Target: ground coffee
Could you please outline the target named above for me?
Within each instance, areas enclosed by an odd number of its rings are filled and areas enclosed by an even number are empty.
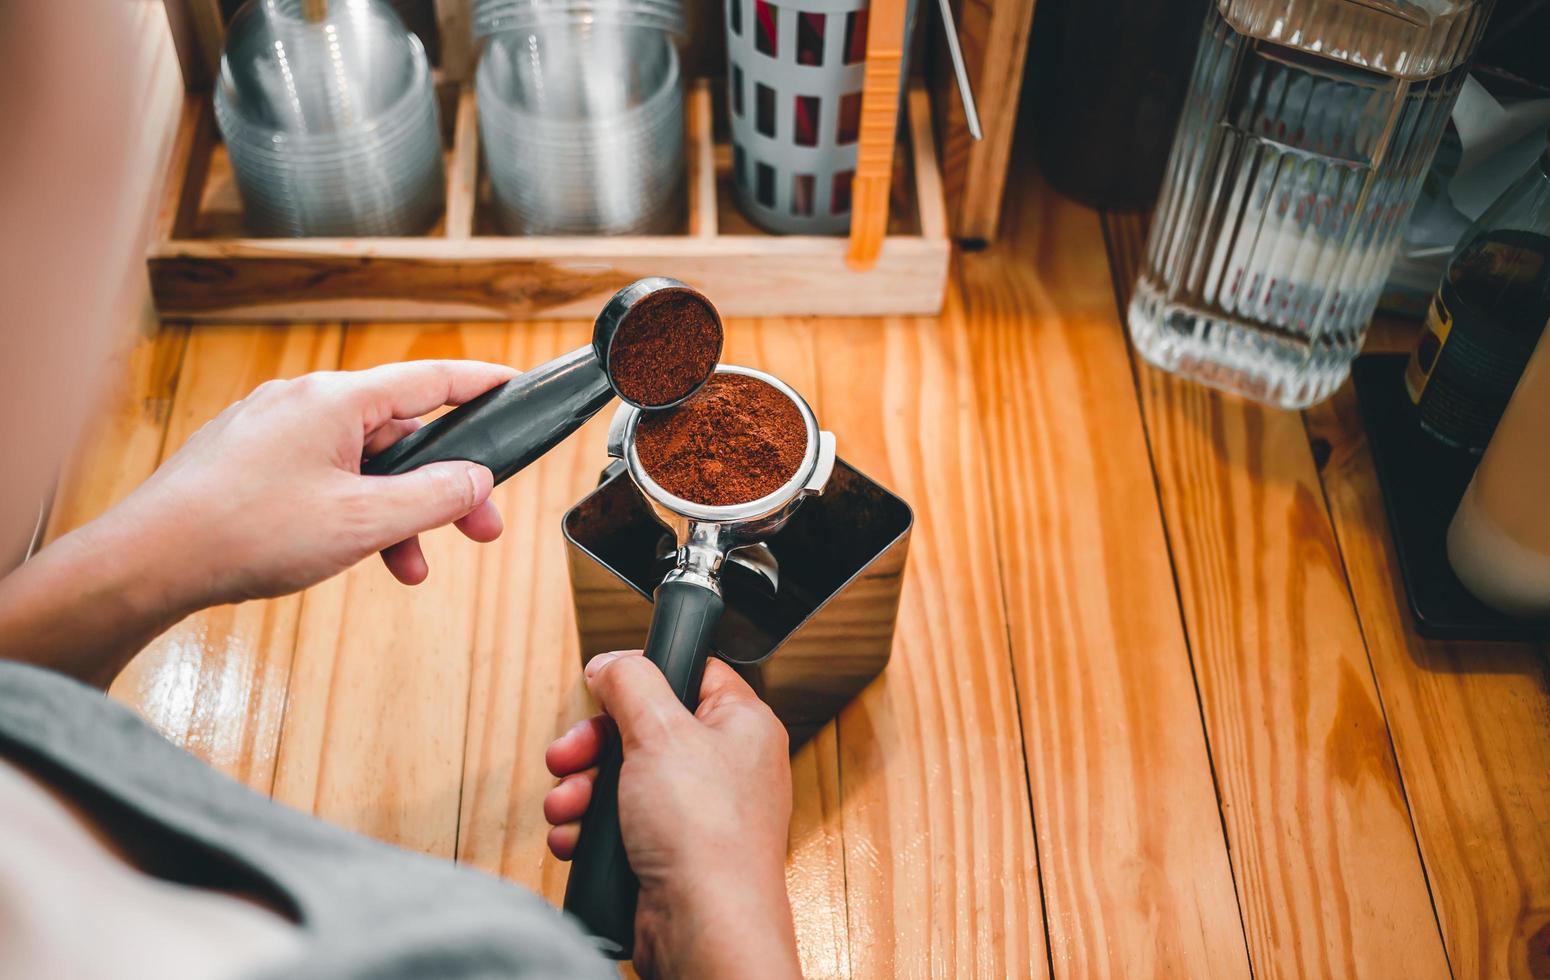
[[[714,375],[701,391],[681,406],[665,412],[643,415],[634,434],[636,450],[645,471],[668,492],[689,501],[713,507],[750,502],[781,488],[797,471],[805,454],[807,434],[804,419],[793,401],[779,390],[756,378],[726,373]]]
[[[645,407],[665,406],[683,398],[711,373],[719,357],[724,336],[716,314],[698,294],[684,289],[663,289],[650,294],[631,308],[616,332],[607,355],[607,368],[617,390],[632,402]]]

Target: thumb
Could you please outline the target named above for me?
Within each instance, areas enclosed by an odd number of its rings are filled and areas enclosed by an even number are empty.
[[[763,705],[762,701],[745,679],[726,663],[717,658],[713,657],[708,659],[700,690],[700,710],[697,714],[707,713],[718,706],[735,702],[751,702]]]
[[[623,749],[627,756],[635,748],[660,744],[693,718],[680,702],[660,669],[637,651],[597,654],[585,667],[588,688],[618,728]]]
[[[362,491],[371,512],[366,522],[373,535],[372,548],[379,550],[421,532],[448,524],[466,515],[488,498],[493,488],[493,475],[486,466],[465,461],[444,461],[427,464],[407,473],[391,476],[360,476]]]

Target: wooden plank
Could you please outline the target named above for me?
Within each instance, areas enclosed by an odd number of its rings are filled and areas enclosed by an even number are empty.
[[[839,436],[839,451],[847,460],[901,494],[914,507],[915,521],[894,654],[887,670],[840,716],[840,772],[852,971],[863,977],[1044,977],[1048,969],[1027,786],[997,567],[998,539],[991,511],[966,332],[959,318],[866,320],[824,326],[824,350],[819,366],[824,423]]]
[[[275,798],[344,827],[419,851],[450,858],[455,852],[477,593],[478,547],[448,527],[421,537],[432,572],[424,585],[411,589],[398,584],[378,561],[367,561],[305,594],[273,792]],[[504,328],[489,325],[352,325],[346,335],[341,365],[349,370],[411,358],[464,356],[499,361],[504,351]]]
[[[951,68],[943,51],[934,66],[933,94],[937,112],[941,160],[953,236],[962,239],[990,240],[996,237],[1018,115],[1024,67],[1036,0],[962,0],[955,6],[960,38],[983,128],[984,138],[977,143],[970,137]]]
[[[1144,365],[1132,352],[1213,755],[1254,970],[1423,977],[1448,971],[1390,738],[1301,417],[1209,392]],[[1145,244],[1146,215],[1107,215],[1104,222],[1119,309],[1125,310]]]
[[[1349,384],[1331,400],[1306,412],[1308,435],[1330,447],[1322,480],[1396,754],[1455,978],[1550,976],[1550,753],[1550,703],[1543,650],[1528,644],[1439,642],[1418,637],[1410,620],[1373,467]]]
[[[1000,241],[987,252],[961,258],[965,306],[984,425],[1006,604],[1038,840],[1052,959],[1060,976],[1249,976],[1248,958],[1143,427],[1111,292],[1098,217],[1040,186],[1020,190],[1009,203]]]
[[[1300,417],[1227,397],[1137,363],[1141,397],[1212,752],[1252,961],[1257,976],[1349,975],[1443,977],[1449,973],[1388,734]]]
[[[792,756],[793,812],[789,834],[786,882],[794,918],[803,976],[811,978],[849,977],[851,971],[837,724],[831,721],[801,747]],[[756,319],[729,322],[722,361],[766,370],[790,384],[808,400],[823,427],[830,427],[819,381],[817,332],[811,320]]]
[[[793,811],[788,840],[787,890],[790,897],[803,976],[810,978],[846,977],[853,976],[850,938],[837,727],[831,722],[810,739],[792,756]]]
[[[155,640],[130,663],[113,684],[110,693],[136,709],[174,742],[259,792],[270,792],[301,599],[295,596],[217,607],[192,615]],[[164,456],[173,454],[202,425],[264,381],[338,366],[342,330],[337,326],[293,326],[289,327],[211,326],[196,330],[189,339],[165,440]]]
[[[560,521],[565,511],[594,485],[607,458],[605,448],[608,411],[496,490],[496,499],[507,525],[501,540],[480,550],[472,667],[457,856],[461,862],[516,880],[558,903],[563,897],[568,865],[549,856],[541,800],[554,783],[544,764],[547,742],[595,710],[582,682]],[[503,358],[526,370],[589,342],[590,323],[569,322],[509,331]]]

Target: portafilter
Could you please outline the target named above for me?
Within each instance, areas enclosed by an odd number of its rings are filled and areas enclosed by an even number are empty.
[[[666,277],[646,277],[618,290],[597,317],[591,343],[524,373],[432,421],[363,463],[362,472],[369,475],[397,475],[436,461],[467,460],[489,467],[497,484],[523,469],[580,427],[617,394],[633,411],[667,409],[692,397],[709,380],[724,337],[720,316],[707,298],[680,281]],[[644,317],[672,315],[662,304],[680,304],[714,323],[716,352],[704,365],[704,374],[682,394],[660,404],[645,405],[629,398],[619,387],[614,373],[617,351],[634,340],[637,332],[648,328]]]
[[[790,399],[799,411],[806,429],[806,448],[798,469],[778,490],[751,502],[721,506],[702,505],[673,495],[658,484],[643,465],[636,450],[636,431],[643,415],[640,409],[622,405],[613,418],[607,452],[625,462],[628,474],[658,519],[674,536],[677,546],[677,562],[654,591],[652,617],[644,648],[645,657],[661,669],[680,701],[692,711],[695,707],[711,641],[724,608],[719,575],[730,552],[753,547],[778,531],[807,497],[822,493],[835,464],[834,434],[819,430],[813,410],[791,387],[771,375],[745,367],[721,365],[715,373],[744,375],[763,381]],[[632,955],[638,883],[628,863],[619,826],[617,794],[622,751],[617,737],[604,746],[588,810],[584,815],[563,905],[593,933],[600,951],[622,959]]]

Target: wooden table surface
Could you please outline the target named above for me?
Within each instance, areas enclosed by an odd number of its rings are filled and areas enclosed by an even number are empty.
[[[1395,978],[1550,976],[1550,715],[1543,650],[1526,645],[1429,642],[1412,632],[1351,391],[1299,416],[1219,396],[1149,369],[1128,350],[1118,306],[1142,241],[1139,218],[1106,219],[1027,184],[1014,188],[1001,243],[960,260],[940,319],[742,320],[730,323],[728,359],[774,371],[807,395],[847,458],[909,500],[917,518],[893,658],[885,673],[793,759],[796,795],[788,874],[804,965],[812,977],[1357,976]],[[558,519],[604,465],[602,419],[496,491],[509,528],[497,544],[480,548],[447,531],[428,536],[429,582],[403,589],[374,561],[296,597],[206,611],[157,640],[112,687],[172,739],[265,794],[345,827],[501,874],[559,899],[566,869],[544,851],[545,742],[591,710],[582,685]],[[530,366],[585,342],[588,324],[384,324],[162,327],[124,357],[121,386],[64,480],[50,530],[56,535],[104,510],[217,411],[267,378],[416,357],[474,357]]]

